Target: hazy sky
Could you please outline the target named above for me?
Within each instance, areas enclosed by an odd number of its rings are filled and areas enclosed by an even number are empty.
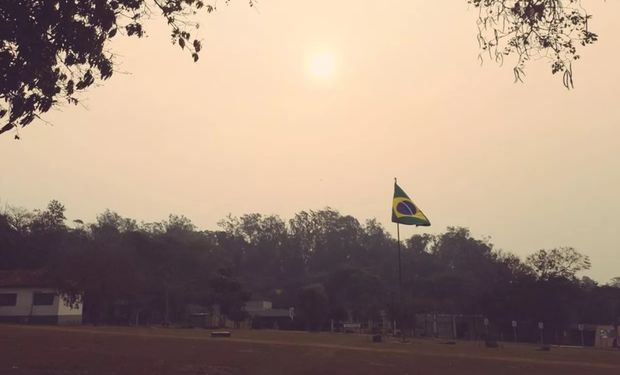
[[[236,0],[211,15],[200,16],[204,49],[198,64],[169,41],[169,32],[162,19],[149,27],[147,40],[118,38],[112,46],[121,72],[87,94],[83,107],[66,106],[45,116],[54,126],[36,123],[21,131],[22,141],[14,141],[10,135],[0,137],[3,172],[0,178],[0,202],[30,208],[43,208],[51,198],[64,202],[70,219],[94,220],[106,207],[141,221],[163,220],[170,213],[185,214],[203,229],[213,229],[226,214],[271,213],[289,218],[297,211],[330,206],[360,219],[376,217],[391,231],[390,215],[393,178],[397,176],[401,185],[434,223],[430,228],[403,227],[401,235],[444,231],[447,225],[468,226],[476,236],[489,236],[497,247],[524,256],[543,247],[572,246],[592,257],[590,276],[604,282],[620,274],[618,235],[620,204],[620,76],[617,71],[620,45],[620,1],[583,0],[594,17],[590,28],[600,33],[600,42],[581,51],[583,58],[575,67],[575,90],[568,92],[543,60],[529,65],[525,84],[514,84],[510,63],[501,68],[489,62],[480,67],[474,13],[463,0],[333,1],[261,0],[257,10],[248,7],[246,0]]]

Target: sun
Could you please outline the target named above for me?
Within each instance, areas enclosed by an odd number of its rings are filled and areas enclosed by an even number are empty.
[[[336,67],[336,61],[333,53],[329,52],[320,52],[322,53],[317,53],[311,56],[309,66],[311,72],[314,77],[324,79],[330,77],[334,74]]]

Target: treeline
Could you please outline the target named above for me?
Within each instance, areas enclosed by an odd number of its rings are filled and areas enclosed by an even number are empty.
[[[589,259],[570,247],[536,251],[524,260],[510,253],[495,249],[489,239],[475,239],[466,228],[450,228],[438,235],[415,235],[403,242],[402,255],[403,283],[399,292],[397,266],[397,243],[376,220],[359,221],[332,209],[299,212],[287,222],[277,216],[254,214],[225,218],[217,231],[198,230],[187,217],[172,215],[162,222],[144,223],[107,211],[99,215],[95,223],[67,222],[63,204],[53,200],[46,209],[32,211],[8,206],[0,215],[0,270],[36,270],[44,272],[56,286],[75,300],[83,298],[85,320],[94,323],[144,323],[183,322],[190,306],[220,306],[222,312],[234,321],[244,319],[243,303],[250,298],[270,300],[277,307],[295,306],[297,314],[295,323],[299,329],[326,329],[330,319],[364,321],[378,318],[382,311],[391,317],[411,321],[405,315],[415,313],[481,314],[495,321],[544,321],[546,327],[558,330],[579,322],[617,324],[620,316],[620,277],[600,286],[590,278],[577,276],[590,268]]]

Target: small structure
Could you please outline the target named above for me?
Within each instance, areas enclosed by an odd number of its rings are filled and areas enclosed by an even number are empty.
[[[260,301],[248,301],[245,305],[245,310],[248,314],[251,328],[260,329],[287,329],[291,327],[294,319],[294,308],[282,309],[274,309],[271,301],[258,300]]]
[[[416,335],[428,337],[477,340],[483,337],[488,338],[488,319],[485,325],[485,319],[480,315],[446,314],[415,314],[415,327]]]
[[[618,343],[617,339],[620,334],[613,325],[595,324],[580,324],[571,326],[567,333],[571,344],[576,345],[593,346],[603,348],[609,348],[614,347],[614,343]]]
[[[596,329],[594,346],[596,347],[609,348],[614,347],[614,342],[617,347],[618,343],[618,338],[619,334],[614,326],[610,325],[597,325]]]
[[[209,306],[203,305],[189,304],[185,306],[185,322],[188,326],[209,329],[245,329],[250,328],[249,320],[245,319],[240,321],[236,321],[223,314],[219,305],[215,304]]]
[[[82,305],[69,306],[64,297],[58,293],[57,289],[50,286],[40,272],[22,271],[2,271],[0,275],[0,322],[42,324],[82,324]]]

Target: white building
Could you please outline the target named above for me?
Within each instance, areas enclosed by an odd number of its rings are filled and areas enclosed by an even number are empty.
[[[0,322],[44,324],[82,324],[82,305],[73,306],[67,305],[66,301],[55,288],[49,287],[37,273],[27,272],[0,272]]]

